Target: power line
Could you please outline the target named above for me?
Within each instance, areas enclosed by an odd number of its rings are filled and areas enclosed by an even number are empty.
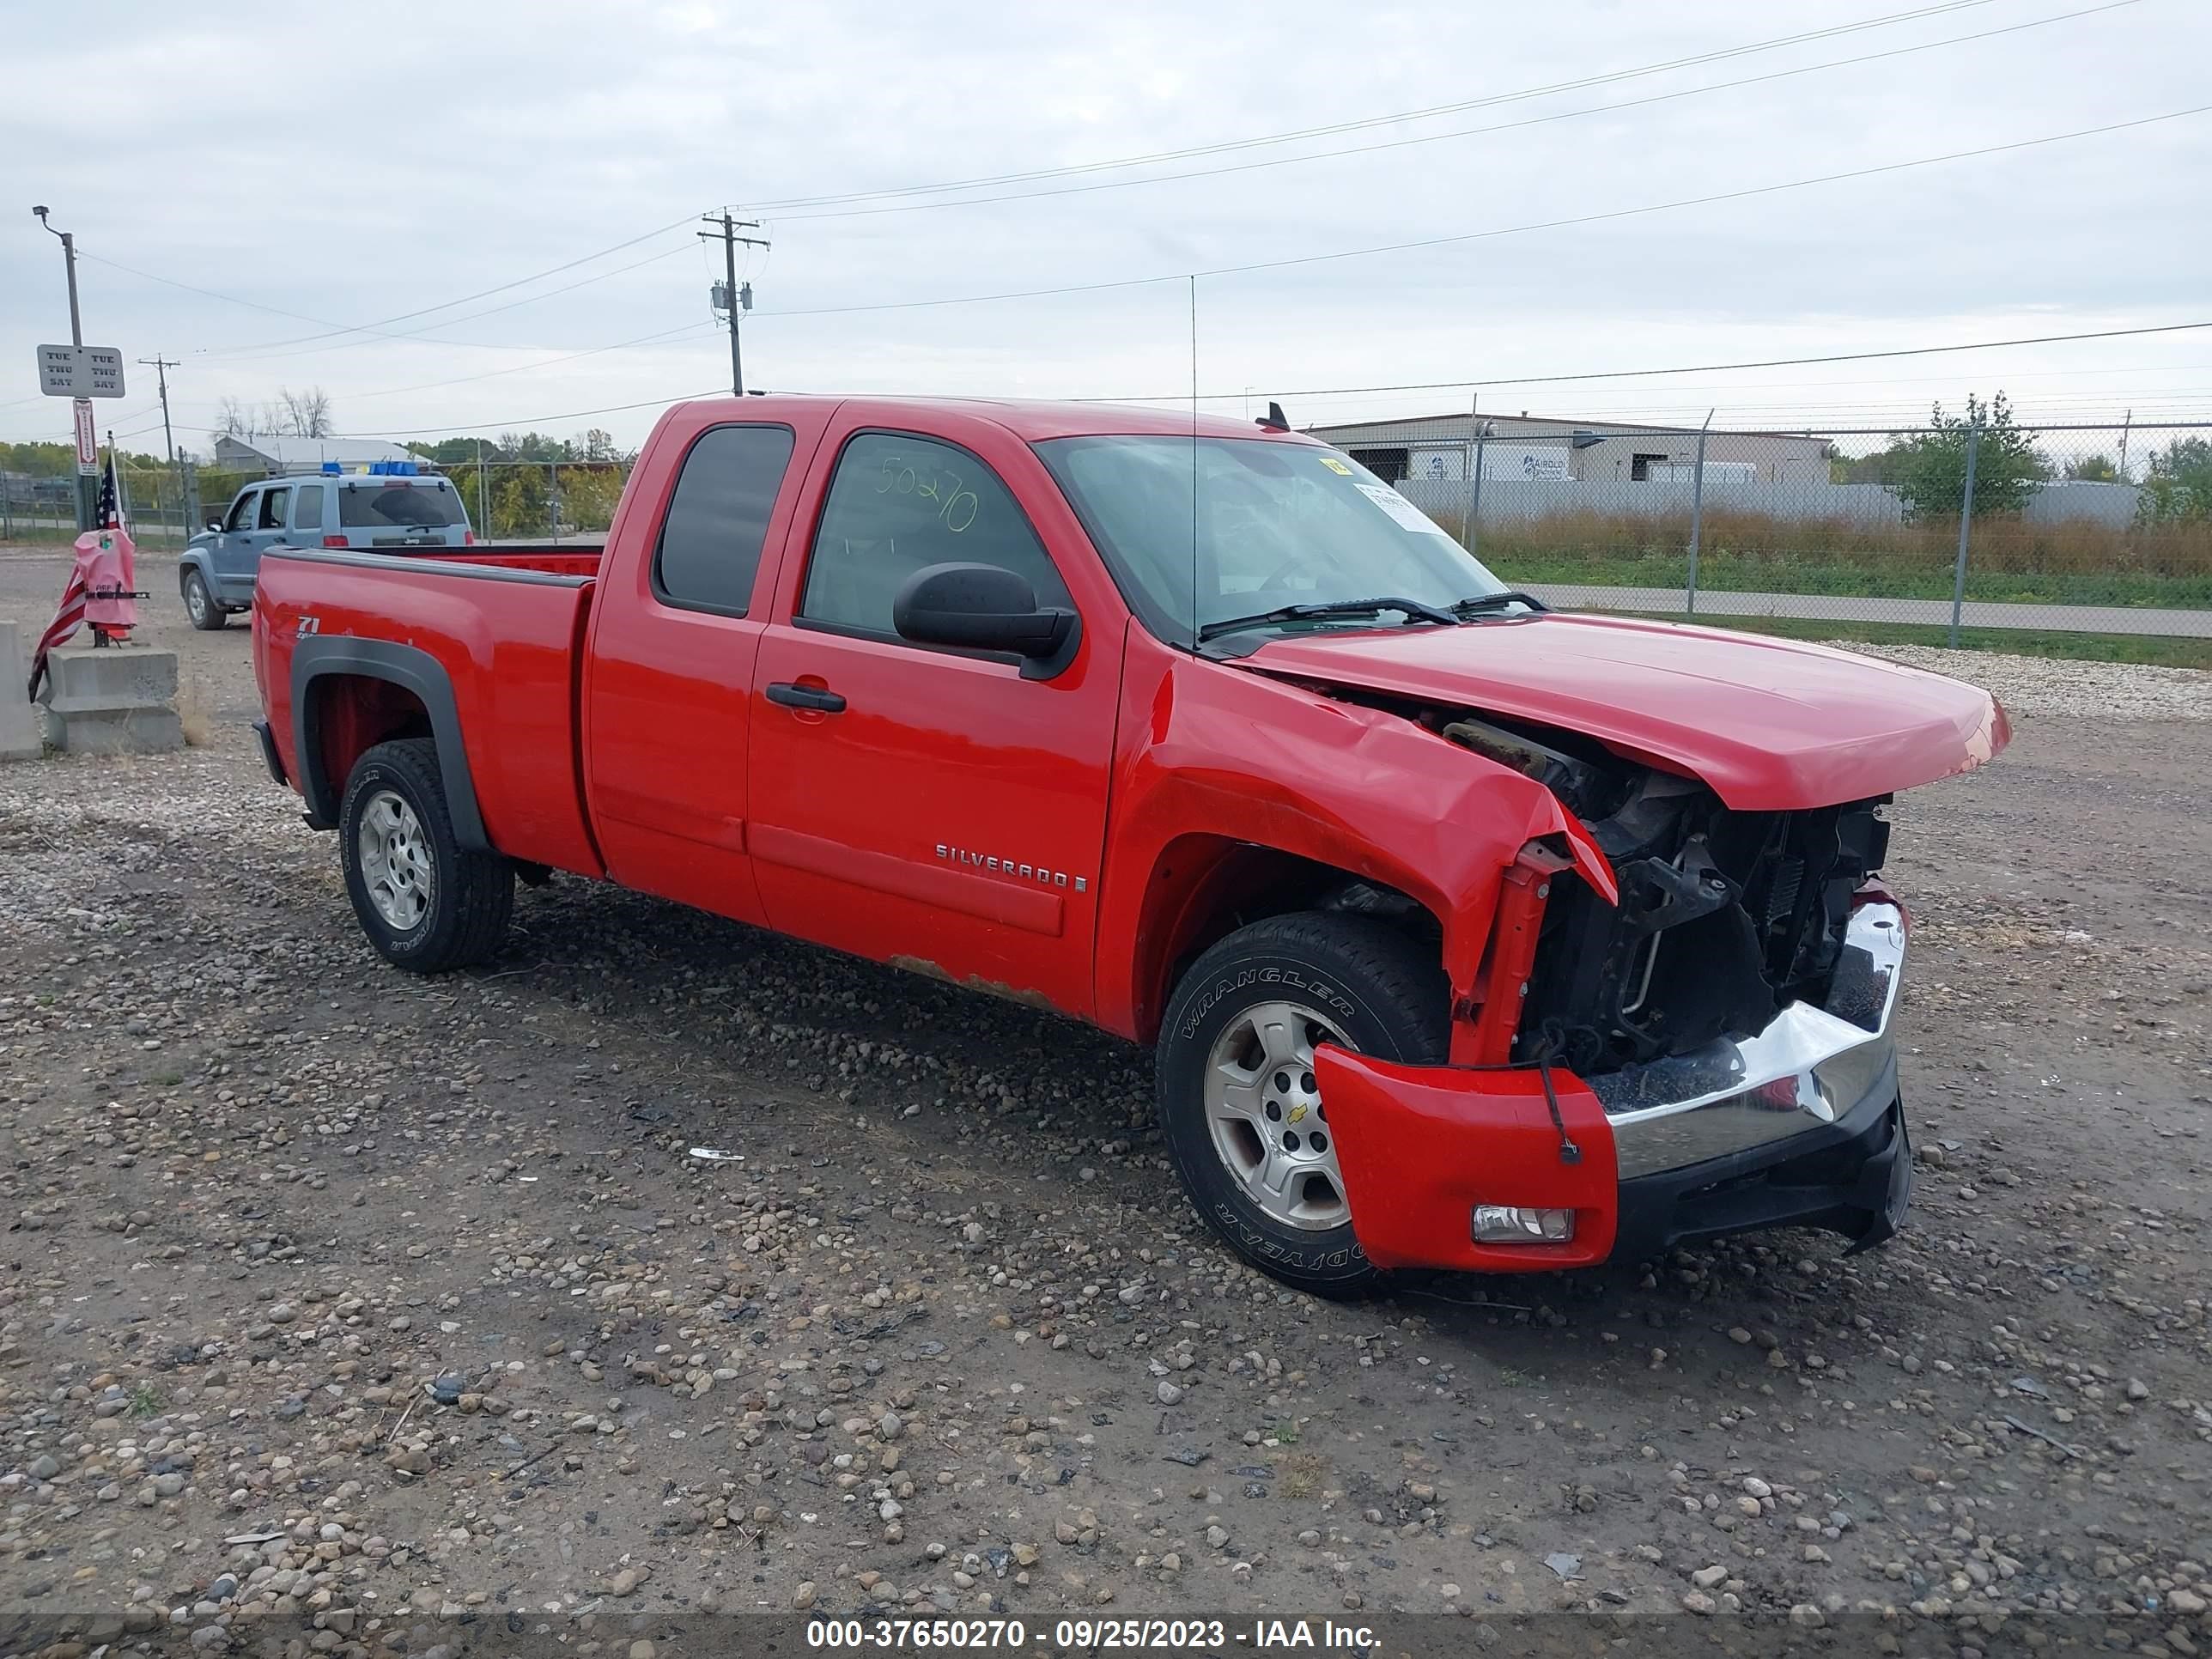
[[[1273,393],[1279,397],[1318,396],[1346,393],[1460,389],[1571,382],[1905,357],[2017,346],[2161,334],[2212,328],[2210,320],[1954,344],[1778,359],[1506,379],[1370,386],[1297,389]],[[414,435],[422,433],[489,429],[659,405],[678,399],[655,399],[606,409],[483,422],[471,426],[401,429],[351,435]],[[1188,401],[1192,394],[1187,390],[1160,397],[1078,398],[1068,401],[1088,404]],[[1245,395],[1241,389],[1236,393],[1200,393],[1200,401],[1220,401]],[[716,389],[682,396],[697,398],[722,395]]]
[[[231,348],[200,354],[208,357],[233,357],[243,362],[269,361],[294,356],[313,356],[377,343],[377,339],[391,339],[466,349],[524,349],[544,350],[549,347],[513,347],[484,343],[434,338],[434,331],[487,317],[549,299],[651,264],[685,251],[680,244],[638,260],[544,292],[432,324],[428,330],[380,334],[374,339],[348,339],[333,345],[313,348],[303,351],[253,351],[247,348]]]
[[[1352,386],[1296,388],[1272,392],[1278,398],[1348,394],[1481,389],[1486,387],[1557,384],[1907,357],[2020,346],[2163,334],[2212,328],[2212,320],[2207,320],[1961,343],[1775,359],[1522,377]],[[1081,403],[1169,403],[1188,399],[1188,390],[1168,393],[1071,399]],[[1221,401],[1245,395],[1241,389],[1236,392],[1201,394],[1204,401]]]
[[[549,288],[544,295],[533,295],[501,305],[490,305],[479,312],[471,312],[465,316],[451,316],[441,323],[433,323],[425,330],[386,330],[370,325],[343,327],[337,323],[330,323],[328,334],[307,334],[302,341],[321,341],[325,338],[337,338],[344,334],[372,334],[381,341],[424,341],[431,345],[456,345],[471,349],[483,349],[486,352],[544,352],[545,345],[516,345],[501,341],[434,341],[430,333],[443,327],[455,327],[459,323],[472,323],[482,316],[495,316],[500,312],[510,312],[520,305],[533,305],[543,299],[550,299],[619,275],[684,251],[680,245],[675,248],[665,248],[652,257],[593,274],[573,283],[565,283],[560,288]],[[265,305],[252,299],[240,299],[235,295],[222,295],[211,288],[202,288],[143,270],[79,249],[81,258],[91,258],[100,264],[169,288],[180,288],[190,295],[200,295],[205,299],[218,299],[229,305],[243,305],[258,312],[270,312],[277,316],[290,316],[301,323],[320,323],[324,319],[286,310],[277,305]],[[195,358],[225,358],[229,356],[246,361],[263,361],[286,356],[319,356],[319,352],[283,352],[267,348],[296,344],[300,341],[259,341],[252,345],[227,345],[208,352],[195,352]],[[345,345],[372,345],[373,341],[345,341]],[[343,347],[323,347],[323,349],[343,349]],[[455,306],[463,301],[448,301]],[[507,283],[507,288],[514,288],[514,283]]]
[[[1200,269],[1196,271],[1115,279],[1029,289],[918,300],[808,307],[756,313],[757,317],[780,318],[835,315],[955,306],[1096,292],[1183,282],[1191,275],[1209,277],[1279,270],[1613,221],[1754,198],[2072,141],[2206,113],[2211,104],[2094,127],[1772,184],[1561,218],[1359,248]]]
[[[927,211],[1102,191],[1255,171],[1489,135],[1601,114],[1607,114],[1845,67],[1855,66],[2024,31],[2137,4],[2140,0],[2106,0],[2105,3],[1991,29],[1885,51],[1785,69],[1729,81],[1491,125],[1170,173],[941,201],[926,201],[782,215],[785,222]]]
[[[539,422],[575,419],[600,414],[623,412],[645,408],[665,408],[674,403],[730,395],[719,386],[699,391],[643,400],[625,404],[466,424],[413,428],[380,428],[338,435],[397,437],[450,434],[534,426]]]
[[[770,212],[989,187],[1146,166],[1346,133],[1407,121],[1424,119],[1587,88],[1975,8],[1991,0],[1950,0],[1898,13],[1662,62],[1460,101],[1257,137],[1188,147],[1135,156],[929,184],[748,203],[749,210]]]
[[[362,325],[334,325],[337,333],[374,331],[397,322],[410,320],[442,310],[446,310],[554,276],[672,231],[689,222],[690,214],[682,218],[587,254],[532,274],[443,302]],[[268,343],[273,344],[302,343],[305,340]]]
[[[1966,159],[1975,159],[2111,133],[2206,113],[2212,105],[2201,105],[2176,111],[2065,132],[1779,183],[1502,229],[1466,233],[1336,252],[1299,256],[1200,270],[1200,276],[1218,276],[1292,268],[1382,253],[1411,252],[1538,229],[1558,228],[1754,198],[1810,186],[1887,174]]]
[[[356,400],[441,388],[509,374],[530,372],[586,357],[647,344],[697,331],[712,325],[696,319],[678,327],[606,345],[572,352],[533,363],[416,385],[345,394],[349,399]]]

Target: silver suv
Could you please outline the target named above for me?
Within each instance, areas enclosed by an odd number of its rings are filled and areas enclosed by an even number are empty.
[[[434,474],[379,472],[365,474],[325,473],[267,479],[241,489],[226,513],[191,539],[180,556],[179,586],[190,619],[198,629],[220,629],[229,613],[251,608],[260,555],[271,546],[375,550],[462,547],[476,544],[461,496],[449,479]]]

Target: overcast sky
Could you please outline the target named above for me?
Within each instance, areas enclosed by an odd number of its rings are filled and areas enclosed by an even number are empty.
[[[2212,9],[2199,0],[2018,0],[1777,8],[1766,0],[1554,0],[1553,4],[1121,3],[1088,8],[945,3],[383,4],[325,28],[295,4],[10,6],[0,167],[0,438],[67,437],[67,403],[36,397],[33,346],[69,337],[60,250],[28,210],[77,234],[87,341],[169,359],[180,441],[203,448],[218,398],[322,386],[342,432],[424,435],[525,427],[641,439],[661,402],[727,386],[728,348],[707,306],[721,255],[695,240],[692,216],[727,204],[765,222],[772,252],[744,251],[758,307],[742,332],[748,383],[773,389],[1158,397],[1191,386],[1189,292],[1182,274],[1495,230],[1511,234],[1198,281],[1197,378],[1220,410],[1280,395],[1297,422],[1465,407],[1464,391],[1322,395],[1308,389],[1526,377],[1879,349],[2205,319],[2211,115],[1700,205],[1624,212],[2166,115],[2212,101]],[[1759,424],[1881,424],[1999,386],[2040,419],[2212,416],[2212,331],[1937,357],[1483,390],[1484,409]],[[1211,154],[932,195],[795,204],[1204,149]],[[130,396],[100,414],[135,446],[160,443],[152,370],[132,368]],[[975,304],[903,303],[1147,278],[1157,283]],[[1262,146],[1248,141],[1350,123],[1353,130]],[[1813,27],[1829,38],[1743,52]]]

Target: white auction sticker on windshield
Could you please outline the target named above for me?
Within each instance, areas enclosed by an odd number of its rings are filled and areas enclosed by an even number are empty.
[[[1385,512],[1401,527],[1416,532],[1430,532],[1434,528],[1423,514],[1401,494],[1385,485],[1358,481],[1356,487]]]

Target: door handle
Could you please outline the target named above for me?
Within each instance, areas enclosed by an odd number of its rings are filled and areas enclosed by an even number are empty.
[[[847,708],[846,699],[841,695],[827,690],[793,683],[770,683],[766,689],[766,696],[770,702],[785,707],[822,713],[842,713]]]

